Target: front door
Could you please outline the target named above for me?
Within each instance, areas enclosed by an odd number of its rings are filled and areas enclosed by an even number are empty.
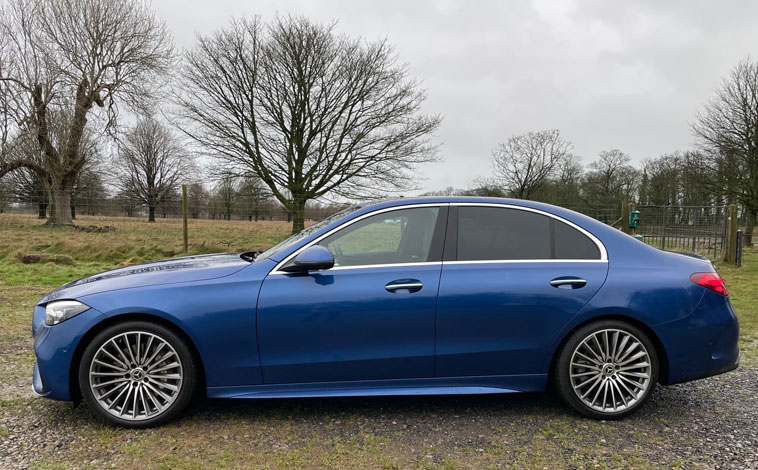
[[[263,282],[258,303],[258,325],[260,353],[264,382],[271,384],[430,377],[434,376],[434,352],[436,303],[440,277],[442,248],[448,207],[440,204],[388,209],[355,219],[316,242],[331,250],[335,258],[335,268],[305,274],[272,273]]]

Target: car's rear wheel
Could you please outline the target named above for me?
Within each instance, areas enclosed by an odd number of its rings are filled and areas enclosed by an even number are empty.
[[[196,385],[196,368],[191,351],[182,339],[172,331],[158,324],[142,321],[128,321],[107,328],[94,337],[84,351],[79,369],[79,384],[83,397],[94,412],[111,423],[132,428],[143,428],[161,424],[175,417],[190,401]]]
[[[584,415],[597,419],[618,419],[629,415],[641,407],[652,393],[657,383],[659,370],[658,358],[654,345],[647,334],[632,324],[616,320],[605,320],[589,324],[579,329],[569,337],[559,355],[554,376],[557,390],[565,402]]]

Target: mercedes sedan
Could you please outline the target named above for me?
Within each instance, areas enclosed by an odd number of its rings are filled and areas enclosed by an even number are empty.
[[[32,386],[37,394],[56,400],[83,401],[100,417],[124,427],[151,427],[176,417],[198,391],[212,398],[250,398],[538,392],[551,385],[568,405],[588,417],[603,419],[623,418],[641,407],[658,384],[673,384],[722,373],[738,367],[738,322],[723,281],[707,258],[660,251],[593,219],[559,207],[521,200],[447,197],[395,200],[351,207],[316,224],[264,252],[193,256],[122,268],[71,282],[42,298],[34,309],[35,366]]]

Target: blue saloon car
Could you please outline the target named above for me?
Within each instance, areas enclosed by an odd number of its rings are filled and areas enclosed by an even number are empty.
[[[602,419],[622,418],[638,409],[650,396],[657,383],[672,384],[724,373],[739,365],[738,322],[725,285],[710,262],[702,257],[659,251],[587,216],[562,208],[530,201],[487,198],[440,197],[396,200],[354,206],[308,228],[263,253],[226,254],[185,257],[118,269],[68,283],[41,299],[34,310],[35,366],[32,386],[37,394],[56,400],[84,400],[97,415],[124,427],[148,427],[174,418],[197,391],[213,398],[248,398],[537,392],[552,384],[566,403],[586,416]]]

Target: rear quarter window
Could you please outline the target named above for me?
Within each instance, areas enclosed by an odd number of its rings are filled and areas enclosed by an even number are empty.
[[[554,229],[555,259],[582,259],[599,260],[601,256],[598,246],[588,237],[576,229],[558,220],[554,220]]]

